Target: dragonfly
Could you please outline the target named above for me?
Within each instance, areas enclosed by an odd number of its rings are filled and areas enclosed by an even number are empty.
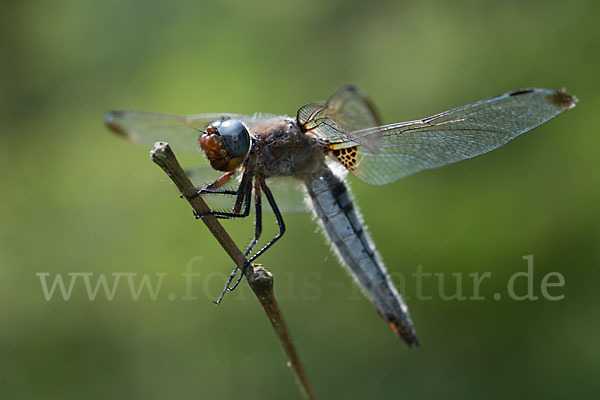
[[[248,217],[253,203],[255,210],[255,233],[245,252],[247,263],[235,267],[218,301],[229,291],[234,289],[242,278],[245,267],[259,257],[284,235],[286,227],[277,199],[270,187],[278,177],[288,177],[302,185],[313,212],[339,259],[394,333],[411,346],[419,343],[407,306],[391,280],[382,258],[375,247],[347,185],[343,170],[371,185],[384,185],[420,171],[439,167],[477,156],[491,151],[575,106],[579,99],[563,91],[539,88],[522,89],[453,109],[427,118],[384,125],[364,91],[353,85],[345,85],[326,100],[301,106],[294,117],[259,114],[253,115],[218,113],[179,116],[175,115],[128,111],[110,111],[105,116],[105,123],[110,129],[132,141],[150,145],[157,141],[167,141],[175,151],[203,152],[211,167],[223,175],[198,190],[197,196],[213,195],[230,199],[230,209],[208,211],[218,218],[231,219]],[[259,250],[254,250],[262,234],[262,197],[267,200],[278,227],[278,233]],[[241,271],[234,284],[233,279]]]

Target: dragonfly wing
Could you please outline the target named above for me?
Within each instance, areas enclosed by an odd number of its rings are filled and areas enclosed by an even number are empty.
[[[348,132],[359,132],[364,129],[379,126],[381,122],[372,104],[361,89],[353,85],[346,85],[337,91],[326,101],[311,103],[300,108],[297,113],[297,119],[299,124],[303,129],[322,136],[331,141],[348,140],[352,139],[368,147],[373,148],[370,142],[355,135],[350,137]],[[375,142],[378,138],[374,136]]]
[[[518,136],[553,118],[559,114],[575,106],[577,98],[564,92],[547,89],[524,89],[468,105],[420,120],[365,129],[361,131],[348,134],[349,138],[358,137],[354,142],[356,150],[350,171],[361,180],[374,185],[383,185],[422,170],[435,168],[486,153],[499,147]],[[370,137],[379,142],[376,151],[360,145],[360,140],[371,141]],[[352,149],[353,141],[340,143],[339,147]]]
[[[165,114],[129,111],[110,111],[105,116],[105,123],[110,129],[134,142],[149,146],[158,141],[165,141],[177,152],[197,153],[201,151],[199,147],[198,138],[207,126],[216,120],[225,119],[236,119],[242,121],[250,131],[261,126],[262,121],[272,116],[268,115],[249,116],[238,114],[203,114],[182,116]],[[288,214],[306,212],[307,208],[304,202],[304,194],[301,182],[291,178],[278,177],[269,179],[269,186],[272,190],[281,211]],[[196,187],[201,188],[219,178],[223,173],[213,169],[207,164],[185,170]],[[205,195],[211,207],[221,210],[230,210],[235,200],[234,196],[212,195]],[[235,190],[241,178],[239,170],[223,188]],[[268,206],[263,209],[270,210]]]
[[[124,136],[130,140],[144,145],[151,146],[158,141],[166,141],[175,151],[196,153],[200,152],[198,138],[206,127],[213,122],[220,119],[238,119],[245,123],[251,124],[256,118],[250,116],[235,114],[203,114],[182,116],[165,114],[130,111],[111,111],[106,113],[104,119],[107,126],[115,132]]]
[[[306,191],[302,182],[297,179],[289,177],[274,177],[268,179],[267,183],[272,192],[280,211],[285,214],[298,214],[307,212],[311,209],[306,205]],[[267,209],[272,212],[271,207],[263,207],[263,210]]]

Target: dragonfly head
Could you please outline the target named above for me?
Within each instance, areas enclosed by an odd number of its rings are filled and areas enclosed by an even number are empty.
[[[214,122],[209,125],[200,137],[200,146],[205,153],[213,168],[220,171],[232,171],[241,164],[248,153],[251,141],[249,133],[247,129],[241,121],[232,119],[227,120],[219,120]]]

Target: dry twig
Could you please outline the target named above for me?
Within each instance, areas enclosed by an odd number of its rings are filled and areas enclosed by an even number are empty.
[[[272,325],[295,376],[296,382],[302,394],[305,399],[312,399],[316,398],[292,340],[289,330],[273,293],[273,275],[260,265],[252,265],[246,269],[246,275],[248,282],[266,313],[268,318]],[[194,196],[197,190],[185,173],[168,144],[164,142],[156,142],[150,153],[152,160],[162,168],[174,183],[196,212],[201,215],[210,210],[208,206],[200,196]],[[237,266],[242,267],[246,259],[243,254],[214,215],[205,215],[200,218]]]

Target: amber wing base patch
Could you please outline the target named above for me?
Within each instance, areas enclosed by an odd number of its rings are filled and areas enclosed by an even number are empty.
[[[337,158],[340,163],[345,166],[348,170],[352,172],[356,170],[357,164],[357,159],[358,153],[357,146],[348,147],[340,148],[336,148],[335,149],[333,145],[330,149],[333,156]]]

